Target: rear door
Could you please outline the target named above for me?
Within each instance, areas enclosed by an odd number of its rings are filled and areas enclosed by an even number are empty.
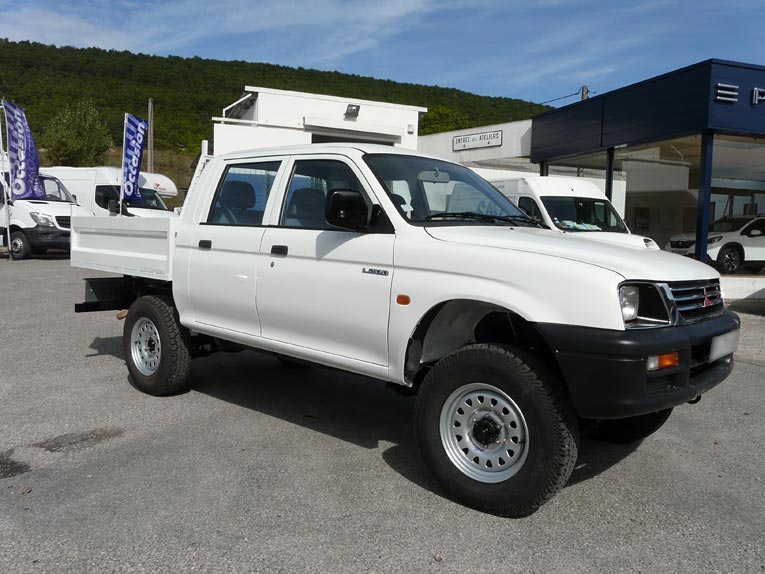
[[[281,175],[281,168],[286,163],[283,157],[231,162],[225,166],[214,195],[194,232],[188,271],[189,295],[195,322],[254,336],[260,335],[260,323],[255,303],[256,289],[255,277],[260,244],[264,231],[264,215],[270,206],[269,198]]]
[[[271,225],[264,233],[259,261],[257,303],[263,337],[307,348],[384,366],[388,364],[387,332],[393,265],[394,233],[359,233],[332,228],[325,222],[325,198],[331,189],[358,189],[365,195],[370,213],[376,201],[362,175],[350,160],[340,155],[297,157],[291,164],[289,182],[278,206],[274,206]]]

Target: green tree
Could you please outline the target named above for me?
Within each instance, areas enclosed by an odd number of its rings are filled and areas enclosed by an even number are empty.
[[[106,153],[112,145],[112,140],[105,122],[100,117],[99,113],[92,100],[88,99],[81,99],[67,106],[50,121],[42,136],[41,141],[47,163],[74,167],[99,165],[103,163]]]
[[[443,105],[437,105],[430,108],[426,114],[420,119],[419,126],[419,134],[423,135],[473,127],[470,119],[463,113]]]

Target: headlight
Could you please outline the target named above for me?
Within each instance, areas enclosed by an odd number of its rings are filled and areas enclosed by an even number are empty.
[[[48,227],[54,227],[55,225],[54,221],[52,216],[35,212],[31,212],[30,215],[31,217],[38,225]]]
[[[722,236],[718,236],[714,237],[708,238],[708,244],[713,244],[718,242],[722,240]]]
[[[627,283],[620,286],[619,293],[620,305],[625,327],[630,328],[642,328],[666,326],[670,324],[670,314],[665,299],[657,285],[647,282],[636,282],[631,284]]]
[[[638,315],[639,297],[639,290],[637,286],[633,286],[625,285],[620,288],[619,293],[622,313],[625,323],[636,319]]]

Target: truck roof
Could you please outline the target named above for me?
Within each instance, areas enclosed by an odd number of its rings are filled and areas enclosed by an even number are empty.
[[[495,185],[523,180],[528,184],[534,194],[540,197],[551,196],[584,197],[602,199],[606,197],[604,192],[593,183],[580,178],[570,177],[546,176],[526,176],[524,177],[511,177],[499,179],[490,179],[489,181]]]
[[[431,158],[454,163],[448,160],[414,150],[378,144],[354,143],[328,143],[324,144],[311,144],[284,146],[269,148],[262,148],[230,152],[216,157],[225,158],[242,158],[279,155],[322,153],[335,153],[342,152],[408,155]]]

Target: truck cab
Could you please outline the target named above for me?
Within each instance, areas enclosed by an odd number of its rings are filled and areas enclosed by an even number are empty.
[[[502,177],[494,175],[487,179],[517,206],[530,216],[544,223],[549,229],[563,233],[576,234],[583,238],[627,244],[638,244],[642,242],[650,248],[659,249],[651,239],[633,236],[621,217],[604,193],[594,184],[580,178],[549,176]]]
[[[0,233],[5,243],[7,235],[6,229],[10,227],[10,242],[9,249],[13,259],[24,259],[32,255],[45,253],[48,249],[69,250],[70,244],[70,220],[72,208],[76,203],[63,183],[55,177],[40,174],[39,178],[45,191],[45,196],[38,198],[9,200],[7,213],[4,194],[0,192]],[[8,171],[3,174],[8,183]],[[10,215],[10,224],[7,220]]]

